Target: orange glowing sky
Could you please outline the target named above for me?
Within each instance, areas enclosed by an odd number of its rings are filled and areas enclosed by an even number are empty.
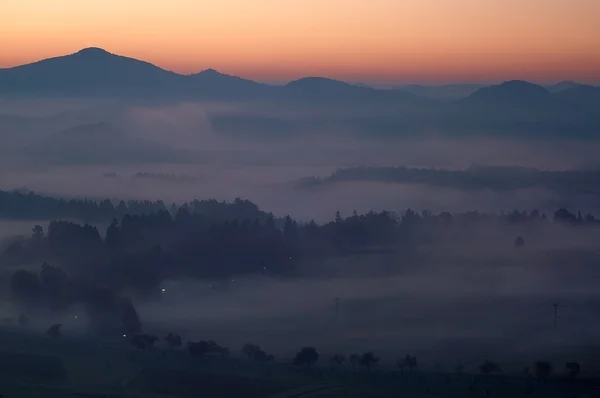
[[[85,47],[101,47],[111,52],[145,60],[167,69],[183,73],[192,73],[211,67],[223,72],[263,81],[284,81],[303,76],[316,75],[356,81],[379,82],[414,82],[497,81],[517,78],[541,82],[548,82],[568,79],[592,83],[600,83],[600,0],[101,0],[0,0],[0,67],[7,67],[74,52]]]

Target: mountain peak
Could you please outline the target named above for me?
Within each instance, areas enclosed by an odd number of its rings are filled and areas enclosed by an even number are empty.
[[[520,102],[535,100],[535,101],[548,99],[550,96],[550,92],[546,89],[538,85],[528,82],[520,80],[514,80],[510,81],[506,81],[500,84],[482,88],[476,91],[466,98],[467,100],[486,101]]]
[[[106,55],[110,54],[109,52],[101,48],[97,47],[87,47],[89,48],[84,48],[78,51],[76,54],[102,55]]]

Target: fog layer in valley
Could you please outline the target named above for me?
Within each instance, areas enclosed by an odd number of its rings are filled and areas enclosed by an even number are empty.
[[[26,188],[41,193],[60,196],[123,199],[157,199],[178,203],[196,198],[214,198],[230,200],[240,195],[279,215],[290,214],[302,219],[327,220],[338,210],[348,214],[354,210],[365,212],[371,209],[400,210],[406,208],[441,210],[504,210],[540,207],[546,209],[575,204],[586,212],[594,210],[596,197],[576,192],[561,195],[536,188],[506,192],[470,192],[444,187],[397,184],[350,182],[314,191],[299,188],[296,184],[299,179],[315,176],[326,177],[339,168],[359,166],[400,166],[429,168],[464,169],[474,165],[523,166],[546,170],[560,170],[597,167],[598,142],[586,140],[517,138],[492,137],[485,132],[468,137],[452,137],[442,131],[382,138],[359,134],[341,123],[302,124],[303,120],[314,118],[336,120],[340,110],[302,106],[248,103],[185,102],[153,105],[104,100],[22,100],[0,102],[0,139],[2,146],[0,189]],[[296,127],[293,132],[270,124],[253,125],[255,118],[285,118]],[[242,113],[248,120],[237,125],[233,131],[214,119],[237,120]],[[364,109],[366,113],[379,111]]]
[[[425,168],[464,169],[474,165],[531,167],[541,170],[572,170],[597,168],[600,143],[592,139],[547,138],[507,130],[507,137],[487,131],[467,136],[451,134],[438,127],[392,136],[371,135],[349,121],[347,112],[338,108],[280,105],[264,102],[179,102],[152,104],[135,101],[63,100],[0,101],[0,190],[24,189],[55,197],[102,199],[159,199],[169,204],[201,199],[231,200],[243,196],[277,216],[291,215],[300,221],[330,221],[338,209],[344,216],[383,209],[401,214],[405,210],[502,212],[518,208],[551,214],[560,207],[600,213],[599,196],[579,191],[557,192],[538,186],[503,191],[462,189],[454,187],[373,181],[345,181],[309,190],[297,183],[306,177],[327,177],[340,168],[359,166],[401,166]],[[526,229],[493,225],[475,235],[466,230],[447,237],[445,244],[423,245],[406,251],[309,260],[300,264],[294,275],[279,279],[263,276],[233,278],[224,289],[218,282],[181,279],[164,281],[165,292],[158,301],[135,301],[146,330],[163,333],[172,329],[191,339],[213,339],[236,348],[250,340],[283,357],[305,345],[314,345],[325,351],[359,352],[372,349],[393,358],[413,351],[431,363],[476,363],[487,357],[499,360],[523,360],[542,353],[562,358],[562,351],[579,352],[596,345],[600,296],[595,281],[599,257],[598,227],[576,230],[566,226]],[[34,224],[46,225],[45,221],[1,223],[0,236],[29,235]],[[396,109],[372,107],[354,111],[369,120],[392,114]],[[553,328],[553,306],[559,302],[558,329]],[[523,236],[526,243],[521,249],[514,246],[516,236]],[[336,317],[334,298],[340,298]]]
[[[600,291],[594,281],[599,275],[594,266],[600,258],[597,245],[598,234],[557,228],[550,231],[517,229],[494,226],[487,231],[448,238],[446,244],[421,246],[416,252],[356,256],[302,264],[293,279],[274,279],[262,277],[234,278],[224,290],[211,282],[165,281],[166,291],[159,302],[140,305],[139,310],[148,327],[158,330],[175,327],[188,337],[219,336],[220,342],[236,347],[250,340],[281,356],[291,356],[296,347],[313,344],[325,352],[359,352],[374,349],[390,362],[408,352],[416,352],[428,367],[440,361],[450,369],[459,362],[474,367],[485,357],[493,357],[516,370],[531,358],[540,356],[560,361],[567,360],[569,355],[578,356],[595,346],[598,331],[597,313],[600,308]],[[513,245],[514,233],[521,233],[527,238],[525,247],[517,248]],[[558,324],[554,329],[553,306],[559,303]],[[336,317],[335,298],[340,298]]]

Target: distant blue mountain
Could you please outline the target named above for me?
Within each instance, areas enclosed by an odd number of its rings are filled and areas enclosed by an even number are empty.
[[[76,126],[51,135],[44,139],[20,149],[21,154],[30,157],[32,161],[43,164],[112,164],[180,162],[187,162],[192,160],[193,155],[189,152],[175,149],[163,144],[147,139],[132,136],[106,123],[96,123]]]
[[[278,120],[278,116],[258,119],[243,115],[220,114],[215,120],[220,130],[244,130],[251,122],[257,130],[292,131],[333,127],[391,136],[413,134],[417,132],[450,131],[460,134],[482,131],[508,134],[537,133],[561,135],[600,136],[599,88],[571,82],[562,82],[547,88],[527,82],[516,80],[490,86],[462,85],[449,86],[434,95],[430,88],[415,85],[393,89],[378,89],[361,84],[354,84],[322,77],[305,77],[281,86],[273,86],[221,73],[211,69],[187,76],[168,71],[146,62],[113,54],[98,48],[87,48],[76,53],[11,68],[0,69],[0,97],[103,97],[158,101],[182,100],[180,99],[266,101],[284,106],[339,107],[339,113],[335,116],[321,114],[308,121]],[[25,123],[18,120],[0,120],[6,126]]]

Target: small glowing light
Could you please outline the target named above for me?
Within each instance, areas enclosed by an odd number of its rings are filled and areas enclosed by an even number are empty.
[[[78,316],[76,315],[74,315],[74,319],[78,319]]]
[[[163,293],[165,293],[166,292],[166,288],[162,288],[161,291]]]
[[[123,337],[126,338],[128,336],[125,334],[123,334]]]
[[[290,255],[289,260],[292,260],[292,257]]]

